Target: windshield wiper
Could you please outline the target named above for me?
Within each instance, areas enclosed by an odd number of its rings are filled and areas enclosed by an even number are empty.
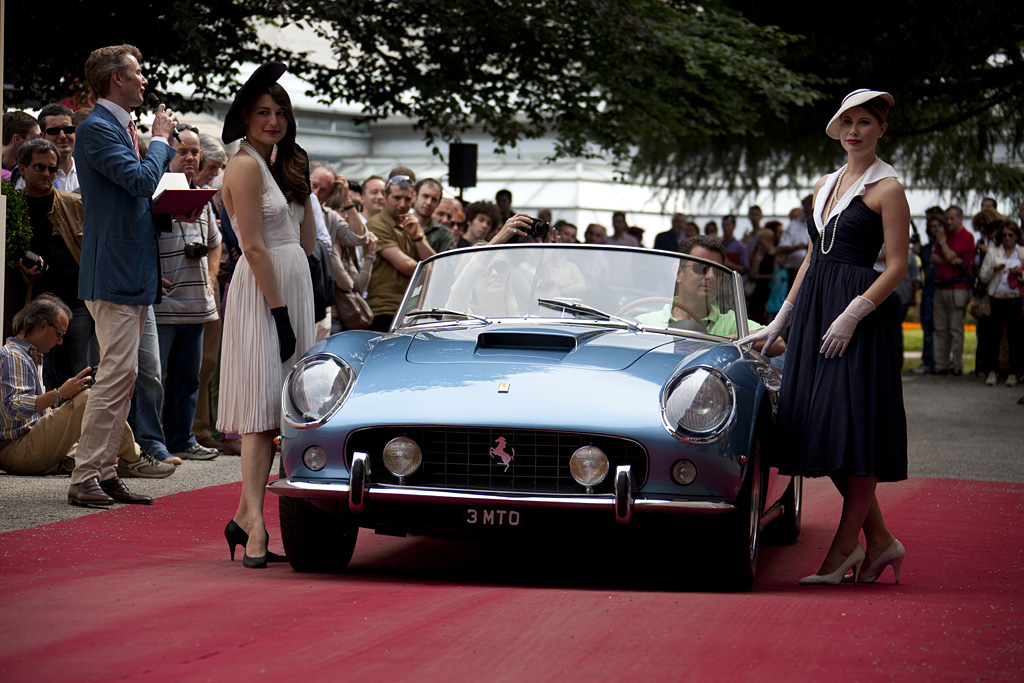
[[[417,309],[406,312],[403,317],[411,317],[442,316],[442,315],[455,316],[464,319],[469,319],[487,323],[491,323],[488,318],[470,313],[440,308],[433,308],[428,310],[424,309]]]
[[[635,331],[642,331],[643,329],[640,325],[633,321],[616,316],[578,302],[570,302],[557,299],[539,298],[536,303],[543,306],[580,313],[604,320],[620,322]]]

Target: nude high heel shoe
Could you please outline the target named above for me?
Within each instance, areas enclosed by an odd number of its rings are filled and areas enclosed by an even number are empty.
[[[895,575],[895,582],[899,584],[899,575],[902,562],[906,554],[905,548],[898,539],[894,539],[892,543],[885,549],[873,563],[862,571],[860,576],[859,581],[863,583],[871,583],[877,580],[881,575],[887,566],[892,565]]]
[[[816,574],[799,579],[799,585],[836,585],[840,583],[847,571],[853,568],[853,581],[856,583],[865,555],[864,548],[858,544],[857,547],[846,559],[838,569],[828,574]]]

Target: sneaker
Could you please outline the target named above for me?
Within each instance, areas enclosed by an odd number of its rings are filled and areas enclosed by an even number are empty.
[[[995,387],[997,380],[997,373],[993,371],[988,373],[986,380],[986,385]]]
[[[177,466],[182,464],[182,459],[162,449],[149,454],[158,461]]]
[[[934,374],[934,367],[922,364],[912,369],[913,374]]]
[[[176,452],[175,455],[183,459],[196,460],[210,460],[214,459],[220,454],[217,450],[205,447],[197,443],[184,451]]]
[[[223,450],[222,444],[211,436],[208,436],[197,439],[198,443],[203,446],[220,452]]]
[[[132,477],[145,478],[164,478],[174,473],[176,469],[175,465],[165,461],[161,461],[150,455],[142,453],[140,459],[134,462],[129,462],[119,457],[116,469],[118,476],[124,478]]]
[[[1005,385],[1008,387],[1016,387],[1018,383],[1018,377],[1014,374],[1010,374],[1007,378]]]

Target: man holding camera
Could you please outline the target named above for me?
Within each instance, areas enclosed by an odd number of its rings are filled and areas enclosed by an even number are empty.
[[[162,300],[154,305],[161,366],[166,375],[163,405],[163,432],[168,450],[179,458],[196,459],[212,459],[218,452],[198,444],[192,428],[198,397],[205,323],[218,319],[218,312],[214,296],[222,251],[221,238],[212,208],[207,204],[195,222],[173,221],[171,232],[160,233],[159,246],[163,291]],[[183,173],[191,187],[198,172],[201,152],[198,129],[180,124],[177,128],[180,143],[174,141],[175,154],[169,165],[169,173]]]
[[[408,175],[396,175],[389,179],[385,186],[385,201],[383,210],[370,219],[366,227],[378,237],[377,255],[369,283],[367,300],[375,315],[370,329],[376,331],[388,331],[417,263],[436,253],[427,241],[419,222],[411,210],[414,192],[414,182]]]

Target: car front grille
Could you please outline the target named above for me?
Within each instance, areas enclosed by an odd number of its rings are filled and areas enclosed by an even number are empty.
[[[646,480],[648,465],[647,455],[642,446],[632,440],[601,435],[520,429],[440,427],[380,427],[358,430],[349,437],[346,449],[346,459],[350,463],[354,452],[363,452],[369,455],[373,482],[398,484],[398,479],[384,468],[383,449],[391,439],[403,436],[417,442],[423,454],[423,464],[420,470],[406,479],[405,485],[508,492],[573,494],[585,492],[585,488],[574,481],[569,470],[569,458],[579,448],[590,445],[596,446],[606,453],[610,462],[610,471],[604,482],[593,489],[597,493],[612,493],[616,466],[630,465],[634,482],[641,486]],[[506,464],[501,454],[513,456]]]

